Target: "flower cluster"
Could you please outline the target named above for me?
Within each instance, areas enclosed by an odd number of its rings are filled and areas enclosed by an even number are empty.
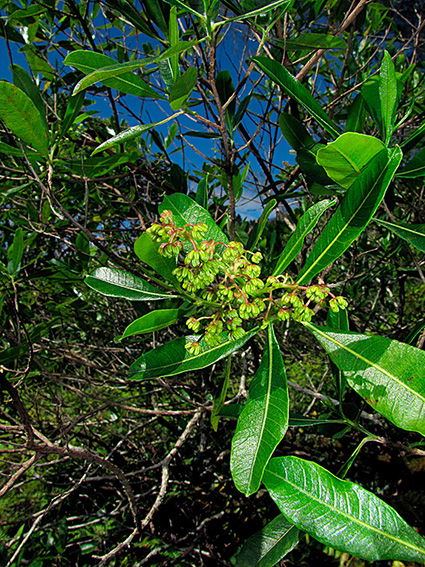
[[[153,224],[147,231],[155,241],[160,242],[159,252],[166,257],[176,257],[177,265],[173,272],[182,289],[197,305],[202,306],[203,315],[197,318],[192,316],[186,321],[187,327],[196,333],[203,332],[205,343],[211,347],[220,344],[226,335],[234,339],[242,338],[245,333],[243,326],[244,321],[254,321],[265,327],[272,321],[278,319],[284,321],[291,318],[297,321],[310,321],[316,310],[325,306],[328,300],[330,309],[335,312],[346,308],[347,302],[343,296],[335,296],[325,285],[299,286],[287,273],[262,279],[260,263],[262,259],[261,253],[246,251],[240,242],[232,241],[227,243],[204,239],[207,232],[207,225],[203,223],[193,224],[188,223],[181,227],[176,226],[171,211],[164,211],[160,217],[160,224]],[[198,339],[185,347],[193,354],[197,354],[201,349]]]

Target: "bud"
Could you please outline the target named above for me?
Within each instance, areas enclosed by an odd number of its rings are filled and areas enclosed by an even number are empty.
[[[187,343],[185,345],[185,349],[192,355],[198,355],[201,351],[201,347],[199,343],[200,342],[194,341],[193,342]]]
[[[262,254],[260,252],[256,252],[251,258],[251,260],[254,264],[258,264],[263,258]]]

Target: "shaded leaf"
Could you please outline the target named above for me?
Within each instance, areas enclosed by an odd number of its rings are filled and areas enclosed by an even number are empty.
[[[153,311],[137,319],[128,325],[120,339],[121,340],[127,337],[136,335],[149,333],[163,329],[175,323],[179,320],[183,313],[182,309],[163,309]]]
[[[34,82],[32,78],[27,71],[18,65],[14,64],[11,67],[14,84],[24,92],[32,101],[37,108],[39,112],[46,131],[48,131],[48,126],[46,118],[46,105],[41,96],[39,88]]]
[[[349,132],[341,135],[335,141],[320,149],[316,156],[317,161],[325,170],[328,176],[336,183],[345,188],[349,188],[357,178],[361,172],[376,155],[384,149],[384,144],[377,138],[359,133]]]
[[[169,376],[201,369],[211,365],[239,349],[252,337],[258,332],[258,326],[252,330],[248,332],[239,340],[231,340],[224,332],[222,335],[222,342],[218,345],[214,347],[208,346],[203,339],[198,335],[189,336],[176,339],[146,353],[131,365],[128,376],[133,380],[138,380]],[[198,341],[201,347],[201,351],[197,354],[190,354],[185,345]]]
[[[425,253],[425,224],[420,225],[416,224],[406,225],[408,224],[396,224],[392,222],[385,221],[380,219],[374,218],[373,220],[378,224],[385,227],[393,232],[403,239],[411,244],[419,250]]]
[[[270,215],[276,206],[277,202],[276,199],[271,199],[267,204],[255,226],[255,229],[251,231],[246,248],[247,250],[253,250],[256,246],[261,237],[266,226]]]
[[[338,208],[322,232],[297,279],[297,283],[301,284],[310,280],[339,257],[361,233],[367,225],[383,198],[386,190],[402,158],[401,150],[397,147],[388,154],[385,149],[372,159],[368,166],[362,172],[347,192]]]
[[[336,199],[325,199],[309,208],[301,217],[294,232],[289,239],[279,258],[273,271],[273,276],[281,275],[284,271],[300,252],[306,236],[311,232],[316,225],[320,217],[323,213],[337,202]]]
[[[8,251],[8,256],[9,260],[8,265],[8,271],[12,276],[16,275],[19,271],[24,249],[24,235],[22,227],[18,227],[15,233],[12,245],[11,246]]]
[[[371,561],[388,559],[397,560],[425,561],[425,541],[413,528],[408,525],[394,509],[370,492],[351,482],[339,479],[322,467],[312,462],[289,456],[272,459],[266,469],[264,476],[264,483],[272,498],[285,516],[299,528],[326,545]]]
[[[279,125],[282,133],[286,140],[293,149],[297,151],[303,148],[309,148],[315,145],[315,141],[301,122],[296,118],[290,114],[282,111],[279,116]]]
[[[111,268],[102,267],[97,269],[89,276],[85,277],[85,283],[91,288],[104,295],[109,296],[127,299],[133,301],[155,301],[177,296],[165,293],[151,286],[148,282],[129,273],[124,271]]]
[[[197,71],[195,67],[189,67],[185,73],[175,81],[169,96],[169,102],[173,111],[178,110],[184,107],[193,90],[196,85],[198,76]]]
[[[236,431],[232,440],[232,444],[230,466],[234,483],[239,490],[248,496],[256,492],[260,486],[264,470],[273,452],[284,436],[288,427],[289,409],[288,390],[285,370],[281,353],[273,329],[273,325],[269,325],[267,331],[267,339],[262,361],[250,386],[247,402],[238,420]]]
[[[357,132],[361,133],[364,131],[364,127],[366,118],[366,112],[364,99],[362,97],[359,93],[354,99],[350,107],[348,114],[345,128],[345,132]]]
[[[397,426],[410,431],[425,433],[425,352],[409,345],[387,338],[331,329],[327,327],[322,327],[309,323],[303,323],[322,345],[334,363],[344,374],[350,386],[377,411]]]
[[[281,39],[274,39],[274,43],[284,48],[288,51],[310,50],[317,49],[336,49],[343,50],[347,48],[347,42],[341,37],[334,36],[329,34],[315,33],[303,33],[296,38],[283,40]]]
[[[176,267],[176,258],[171,258],[165,257],[158,252],[160,244],[153,241],[148,233],[144,232],[135,242],[134,247],[135,252],[141,261],[145,263],[154,270],[166,280],[172,283],[178,283],[172,273],[172,272]]]
[[[325,130],[335,137],[339,136],[340,132],[336,125],[332,121],[324,111],[321,106],[306,88],[281,64],[267,57],[253,57],[252,59],[266,75],[282,88],[288,94],[300,103],[317,121]]]
[[[423,148],[402,167],[397,171],[397,177],[410,178],[415,178],[425,176],[425,148]]]
[[[231,356],[229,356],[227,362],[219,394],[214,397],[213,406],[210,419],[211,425],[214,431],[217,431],[219,421],[220,413],[224,405],[230,380],[231,360]]]
[[[46,158],[48,157],[48,138],[45,123],[41,117],[39,111],[32,100],[18,87],[5,81],[0,81],[0,117],[9,129],[24,142],[35,149]]]
[[[381,118],[383,127],[385,142],[388,144],[393,132],[394,120],[397,108],[397,82],[394,64],[388,52],[384,51],[383,60],[381,66],[379,80],[379,92],[381,112]]]
[[[281,514],[270,522],[261,530],[249,538],[244,544],[236,558],[235,567],[273,567],[291,551],[296,547],[299,541],[299,530],[292,524]]]

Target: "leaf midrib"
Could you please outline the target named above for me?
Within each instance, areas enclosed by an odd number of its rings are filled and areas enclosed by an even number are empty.
[[[308,497],[308,498],[317,502],[333,511],[336,515],[340,515],[354,523],[355,523],[383,536],[397,543],[408,547],[424,556],[425,556],[425,550],[415,546],[407,541],[401,539],[371,525],[366,523],[359,519],[341,510],[336,508],[327,502],[321,500],[316,496],[311,494],[294,483],[272,471],[267,472],[280,480],[287,483],[292,487]]]

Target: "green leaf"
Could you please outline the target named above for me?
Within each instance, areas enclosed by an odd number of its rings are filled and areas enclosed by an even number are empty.
[[[46,118],[46,105],[41,96],[39,88],[34,82],[32,78],[27,71],[18,65],[14,64],[10,66],[13,74],[13,83],[19,88],[29,97],[37,108],[44,125],[46,132],[48,131],[48,126]]]
[[[397,177],[408,178],[415,178],[425,176],[425,148],[423,148],[401,168],[397,172]]]
[[[106,80],[115,78],[127,74],[132,71],[139,69],[150,64],[154,64],[187,51],[187,50],[200,42],[197,41],[182,41],[163,52],[159,56],[147,58],[135,61],[130,61],[122,63],[115,63],[95,70],[79,81],[75,87],[73,92],[73,96],[97,82],[101,82],[105,83]],[[153,90],[142,81],[147,88],[149,93],[143,96],[153,98],[164,98]]]
[[[415,347],[387,338],[336,330],[307,323],[303,323],[322,345],[334,363],[344,374],[350,386],[378,412],[400,428],[425,434],[425,352]]]
[[[357,132],[362,133],[364,129],[366,117],[365,101],[359,93],[354,99],[350,107],[348,114],[345,128],[345,132]]]
[[[315,141],[301,122],[293,116],[285,111],[279,114],[279,125],[282,133],[286,140],[293,149],[297,151],[303,148],[309,148],[315,145]]]
[[[11,347],[4,350],[0,351],[0,365],[8,366],[20,357],[27,355],[29,351],[29,347],[27,341],[26,343]],[[46,335],[50,329],[57,323],[58,319],[55,317],[46,323],[44,322],[37,325],[28,331],[31,344],[33,345],[41,338]]]
[[[208,209],[208,180],[209,174],[207,173],[199,182],[197,187],[196,196],[196,201],[200,206],[206,210]]]
[[[0,117],[9,129],[24,142],[35,149],[42,155],[47,158],[48,156],[48,138],[45,123],[41,117],[39,111],[32,100],[19,88],[5,81],[0,81]]]
[[[126,64],[119,64],[113,59],[103,54],[86,50],[77,50],[70,53],[64,60],[64,64],[72,66],[76,68],[87,75],[111,66],[116,68]],[[142,78],[130,72],[129,73],[116,77],[107,78],[102,81],[106,87],[115,89],[123,93],[141,97],[146,97],[158,99],[165,99],[159,94],[145,83]],[[74,95],[78,93],[74,91]]]
[[[394,64],[388,52],[384,51],[383,60],[381,66],[379,80],[379,92],[381,112],[381,117],[385,139],[385,143],[388,144],[391,138],[393,132],[394,120],[397,108],[397,82]]]
[[[102,294],[108,296],[122,298],[134,301],[155,301],[178,296],[168,294],[156,289],[144,280],[124,271],[111,268],[102,267],[95,270],[91,275],[86,277],[85,282],[89,287]]]
[[[220,414],[225,402],[228,388],[230,382],[231,360],[231,356],[229,356],[227,362],[219,394],[214,397],[213,406],[210,419],[211,425],[214,431],[218,431],[218,426]]]
[[[195,67],[189,67],[185,73],[175,81],[169,96],[169,102],[173,111],[178,110],[184,107],[193,90],[196,85],[198,76],[197,71]]]
[[[273,271],[273,276],[281,275],[284,271],[300,252],[306,236],[311,232],[316,225],[320,217],[323,213],[338,201],[335,199],[326,199],[317,203],[308,209],[301,217],[294,232],[289,239],[282,252]]]
[[[322,467],[314,463],[289,456],[271,459],[264,475],[264,483],[272,498],[286,518],[298,527],[325,545],[370,561],[390,559],[423,562],[425,558],[425,540],[411,527],[405,522],[395,510],[370,492],[351,482],[339,479]]]
[[[282,88],[283,90],[297,101],[314,117],[321,126],[333,136],[338,137],[341,132],[328,116],[317,101],[313,97],[306,87],[305,87],[293,76],[289,72],[283,65],[273,60],[266,57],[253,57],[252,59],[266,75]]]
[[[8,265],[8,271],[10,275],[15,276],[19,271],[24,249],[24,235],[23,230],[20,226],[16,231],[14,237],[13,243],[8,251],[8,256],[9,260]]]
[[[284,16],[282,15],[289,10],[294,2],[294,0],[275,0],[271,2],[260,2],[260,7],[253,9],[248,11],[243,14],[228,18],[222,23],[242,21],[248,18],[253,18],[260,15],[264,15],[270,12],[279,8],[280,16]]]
[[[204,222],[207,226],[207,232],[204,240],[214,240],[218,242],[228,243],[228,239],[221,229],[217,225],[207,210],[204,209],[189,197],[181,193],[177,193],[165,197],[159,208],[159,213],[169,209],[173,214],[176,225],[181,228],[188,223],[196,224]]]
[[[376,155],[384,149],[384,144],[377,138],[359,133],[349,132],[341,135],[335,141],[320,149],[316,155],[317,163],[323,167],[330,178],[344,188],[349,188],[357,178],[361,172]]]
[[[248,496],[256,492],[260,486],[264,470],[273,452],[284,436],[288,427],[289,411],[288,390],[285,370],[281,353],[271,324],[267,330],[267,340],[262,361],[253,379],[246,404],[238,420],[236,431],[232,440],[230,467],[236,488]]]
[[[255,229],[251,231],[246,248],[246,249],[251,250],[255,249],[256,246],[260,239],[267,224],[268,219],[270,215],[276,206],[277,202],[275,199],[271,199],[267,204],[255,226]]]
[[[181,111],[174,114],[159,122],[147,124],[131,127],[117,135],[109,139],[101,144],[93,151],[91,155],[93,155],[117,145],[130,140],[134,139],[138,137],[144,133],[163,124],[164,124],[180,115]]]
[[[84,93],[81,93],[76,96],[69,96],[66,109],[65,114],[60,124],[60,137],[63,137],[69,129],[73,124],[78,115],[81,108],[84,104],[85,98]]]
[[[380,219],[374,218],[373,220],[378,224],[387,228],[396,234],[401,238],[408,242],[422,252],[425,252],[425,224],[420,225],[414,224],[409,225],[405,224],[396,224],[392,222],[384,221]]]
[[[126,328],[120,339],[121,340],[127,337],[136,335],[149,333],[163,329],[175,323],[179,320],[183,313],[182,309],[163,309],[161,310],[157,310],[150,312],[134,321]]]
[[[249,538],[244,544],[236,558],[235,567],[273,567],[279,563],[286,555],[296,547],[299,541],[299,530],[292,524],[288,522],[284,516],[281,514],[270,522],[261,530]]]
[[[141,261],[145,263],[154,270],[166,280],[174,284],[178,283],[172,273],[176,266],[176,259],[165,257],[158,252],[160,244],[153,241],[148,233],[144,232],[135,242],[134,247],[135,252]]]
[[[204,339],[197,335],[189,336],[173,340],[144,354],[131,365],[128,376],[133,380],[141,380],[175,375],[201,369],[211,365],[239,349],[251,338],[259,331],[258,326],[247,333],[239,340],[231,340],[224,332],[222,335],[222,342],[215,347],[211,347],[206,344]],[[193,342],[198,340],[202,350],[197,354],[190,354],[185,345]]]
[[[330,185],[334,185],[334,182],[329,177],[323,167],[317,163],[316,155],[320,149],[326,147],[325,144],[320,143],[316,143],[311,147],[304,147],[298,150],[296,158],[296,162],[300,167],[303,173],[309,177],[313,182],[326,187]]]
[[[342,254],[361,233],[367,225],[383,198],[386,190],[402,158],[402,151],[397,147],[388,153],[385,149],[372,159],[366,169],[364,169],[345,195],[340,205],[322,232],[297,279],[297,283],[301,284],[307,282],[333,262]]]
[[[149,27],[145,21],[141,18],[139,13],[137,10],[129,0],[104,0],[106,4],[117,11],[121,15],[131,23],[133,24],[136,29],[157,40],[158,40],[158,34],[154,30]]]
[[[304,33],[293,39],[275,39],[273,40],[278,46],[286,48],[287,52],[304,50],[323,49],[336,49],[343,50],[347,48],[347,42],[341,37],[334,36],[329,34],[315,33]]]
[[[183,9],[188,12],[199,18],[204,19],[202,18],[205,16],[205,12],[201,13],[193,8],[191,6],[189,2],[184,2],[181,0],[165,0],[167,3],[178,8]]]

